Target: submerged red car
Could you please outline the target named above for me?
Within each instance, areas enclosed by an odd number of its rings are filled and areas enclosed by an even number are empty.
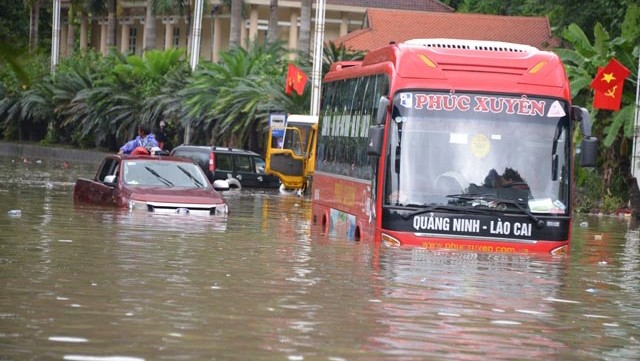
[[[207,215],[223,215],[228,213],[228,207],[219,193],[211,184],[202,170],[190,160],[175,157],[139,155],[123,155],[113,154],[106,157],[102,162],[93,179],[79,178],[74,187],[74,201],[100,205],[111,205],[128,209],[133,211],[141,210],[151,212],[200,214]]]

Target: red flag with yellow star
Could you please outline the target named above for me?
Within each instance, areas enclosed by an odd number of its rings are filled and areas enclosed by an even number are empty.
[[[599,89],[594,89],[594,94],[593,107],[596,109],[610,110],[614,111],[618,111],[620,108],[622,97],[622,91],[624,84],[624,78],[615,83],[611,85],[603,91],[597,90]],[[598,70],[598,74],[603,73],[603,68],[599,67]]]
[[[294,89],[299,95],[302,95],[307,81],[308,77],[304,72],[292,64],[288,64],[287,74],[286,78],[285,89],[285,93],[289,96]]]
[[[604,92],[602,92],[595,90],[594,98],[593,103],[593,107],[599,109],[616,111],[620,110],[622,95],[623,82],[621,82]]]
[[[600,69],[590,84],[591,88],[601,92],[606,92],[613,89],[613,87],[619,83],[621,83],[627,78],[630,73],[628,69],[614,58],[613,57],[605,67]]]

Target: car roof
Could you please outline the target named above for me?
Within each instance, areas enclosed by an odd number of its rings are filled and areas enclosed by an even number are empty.
[[[193,151],[197,151],[199,150],[208,152],[223,153],[234,154],[251,155],[260,156],[258,153],[248,150],[230,147],[213,146],[193,145],[181,145],[173,149],[172,153],[180,149],[185,149]]]

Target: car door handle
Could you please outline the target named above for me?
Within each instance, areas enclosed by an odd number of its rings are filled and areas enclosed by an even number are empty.
[[[258,176],[257,179],[259,182],[263,182],[263,177],[262,176]]]

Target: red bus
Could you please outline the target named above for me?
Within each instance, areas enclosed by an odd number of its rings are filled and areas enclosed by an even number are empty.
[[[556,54],[525,45],[500,42],[444,39],[416,39],[370,51],[363,60],[333,63],[323,82],[315,171],[312,192],[312,223],[321,227],[326,234],[358,240],[372,240],[389,245],[487,252],[541,252],[557,254],[567,252],[571,233],[573,154],[574,124],[578,124],[582,135],[579,153],[581,166],[594,166],[597,155],[597,139],[591,136],[589,114],[584,108],[572,106],[569,82],[562,63]]]

